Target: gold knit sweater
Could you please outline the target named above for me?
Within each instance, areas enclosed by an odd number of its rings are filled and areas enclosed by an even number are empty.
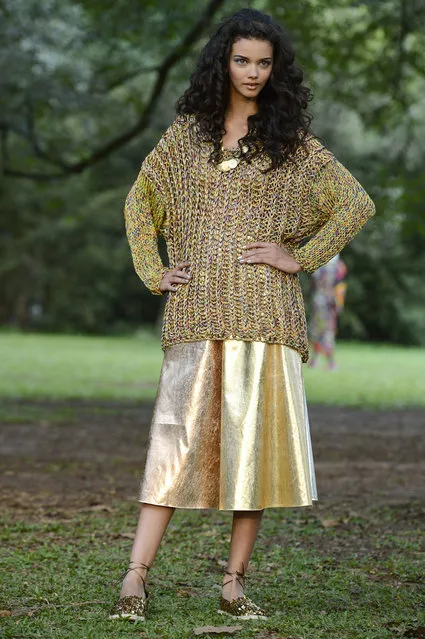
[[[300,352],[304,361],[308,360],[308,342],[303,298],[298,277],[263,264],[239,264],[238,259],[245,244],[254,241],[275,242],[290,250],[305,272],[311,272],[327,262],[351,240],[375,211],[373,203],[359,183],[315,137],[311,136],[307,142],[308,154],[300,147],[294,161],[267,173],[261,171],[269,165],[268,157],[259,156],[250,163],[243,160],[232,170],[224,172],[207,160],[213,147],[207,143],[197,144],[190,122],[178,117],[143,162],[140,172],[126,200],[125,212],[126,228],[136,271],[147,287],[155,294],[160,294],[159,285],[166,270],[160,258],[157,243],[159,232],[165,236],[170,268],[185,260],[190,261],[192,278],[189,283],[180,285],[175,293],[168,294],[163,325],[163,348],[179,342],[233,339],[284,344]]]

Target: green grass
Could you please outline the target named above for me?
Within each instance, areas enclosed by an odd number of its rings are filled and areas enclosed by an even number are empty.
[[[373,345],[361,343],[339,343],[337,350],[338,369],[334,371],[304,368],[307,400],[312,403],[381,408],[397,408],[411,406],[425,406],[425,348],[409,348],[387,345]]]
[[[125,400],[152,399],[155,394],[161,366],[162,354],[159,340],[147,331],[133,337],[104,337],[21,334],[0,334],[0,351],[2,355],[0,366],[0,397],[6,398],[39,399],[78,399]]]
[[[228,547],[231,515],[214,512],[178,512],[171,523],[152,571],[150,617],[142,626],[108,621],[107,614],[118,593],[118,579],[127,562],[131,541],[122,534],[135,529],[136,505],[120,502],[108,512],[51,513],[37,522],[4,521],[1,534],[3,562],[0,609],[14,615],[1,618],[4,639],[33,638],[90,639],[114,638],[185,639],[194,636],[195,627],[210,625],[238,625],[234,620],[221,617],[216,613],[220,582]],[[394,507],[371,511],[362,516],[351,513],[340,526],[325,528],[315,511],[267,510],[250,568],[247,589],[251,597],[268,609],[268,621],[243,622],[243,629],[233,635],[239,639],[254,637],[269,639],[393,639],[404,636],[405,631],[425,624],[423,601],[420,590],[423,577],[419,547],[419,513]],[[387,527],[387,534],[382,538],[382,524]]]
[[[130,400],[154,399],[162,360],[159,340],[147,331],[131,337],[88,337],[84,336],[0,334],[0,398],[41,400],[46,399]],[[304,367],[304,371],[308,401],[312,403],[372,407],[425,406],[425,349],[350,343],[339,343],[337,351],[338,370],[334,372]]]

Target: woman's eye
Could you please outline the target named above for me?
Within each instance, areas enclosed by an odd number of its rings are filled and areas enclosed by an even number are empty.
[[[266,60],[265,61],[261,61],[259,64],[264,67],[266,68],[270,66],[271,64],[271,62]],[[245,65],[247,61],[243,59],[235,59],[236,64],[241,65]]]

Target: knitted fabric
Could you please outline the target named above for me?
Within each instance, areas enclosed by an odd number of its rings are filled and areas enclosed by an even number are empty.
[[[309,136],[306,152],[299,148],[295,160],[264,174],[270,162],[266,155],[255,156],[250,163],[243,160],[232,170],[224,172],[208,160],[213,146],[208,143],[198,143],[190,120],[177,118],[143,162],[140,172],[127,198],[125,209],[126,228],[136,271],[147,287],[155,294],[160,294],[159,285],[166,270],[158,253],[157,240],[160,233],[165,236],[170,268],[185,260],[191,263],[191,280],[167,296],[162,341],[163,348],[179,342],[232,339],[284,344],[299,351],[304,361],[308,360],[308,342],[303,298],[298,277],[264,264],[240,264],[237,258],[243,253],[243,246],[250,242],[261,241],[278,243],[292,253],[304,271],[311,272],[327,262],[347,244],[375,212],[372,201],[358,182],[315,137]]]

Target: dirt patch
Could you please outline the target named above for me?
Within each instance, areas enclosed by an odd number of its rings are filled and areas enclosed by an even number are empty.
[[[110,403],[63,403],[21,403],[21,407],[38,415],[28,423],[16,421],[16,412],[12,423],[2,422],[0,434],[1,487],[2,509],[12,515],[31,517],[31,513],[42,510],[48,517],[65,516],[70,509],[105,507],[116,499],[135,500],[143,468],[153,405],[145,404],[140,406]],[[415,505],[408,507],[421,510],[424,500],[425,470],[424,410],[373,411],[336,407],[313,406],[309,409],[319,495],[319,510],[326,510],[327,514],[356,511],[380,505]],[[58,410],[71,418],[57,421]],[[7,406],[3,403],[2,414],[7,414]]]

